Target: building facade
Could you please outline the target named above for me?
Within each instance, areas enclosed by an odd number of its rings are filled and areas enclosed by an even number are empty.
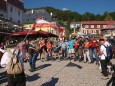
[[[22,25],[23,23],[23,15],[24,9],[24,5],[22,1],[23,0],[7,0],[7,15],[8,13],[7,18],[14,23]]]
[[[110,26],[114,26],[115,25],[115,21],[81,21],[80,32],[87,35],[100,34],[101,34],[101,29],[108,28],[110,28]]]
[[[7,18],[7,10],[6,1],[2,0],[0,0],[0,16],[6,18]]]
[[[115,37],[115,26],[112,28],[106,28],[101,30],[101,34],[103,34],[103,36],[108,37]]]
[[[0,16],[2,16],[4,18],[9,20],[14,23],[18,25],[22,25],[23,23],[23,17],[24,7],[23,0],[0,0]]]
[[[27,25],[28,23],[29,25],[30,27],[26,27],[29,28],[33,27],[31,26],[30,25],[34,23],[37,19],[41,17],[45,20],[47,21],[51,21],[52,17],[46,10],[42,9],[37,9],[35,10],[27,10],[23,15],[23,23]]]

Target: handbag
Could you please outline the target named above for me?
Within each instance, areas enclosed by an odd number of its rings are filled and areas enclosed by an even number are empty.
[[[6,66],[6,67],[7,74],[18,75],[16,74],[21,74],[23,71],[22,65],[19,59],[18,60],[18,55],[13,54],[13,58],[11,58],[11,59]]]

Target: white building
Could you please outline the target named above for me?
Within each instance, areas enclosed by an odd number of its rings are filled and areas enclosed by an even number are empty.
[[[4,0],[0,1],[0,8],[5,9],[2,11],[0,11],[0,14],[5,18],[16,24],[20,25],[23,24],[23,17],[24,7],[23,0]],[[2,3],[1,4],[1,2],[2,2]]]
[[[13,22],[17,24],[23,24],[23,18],[24,6],[22,0],[7,0],[7,18],[11,20]]]

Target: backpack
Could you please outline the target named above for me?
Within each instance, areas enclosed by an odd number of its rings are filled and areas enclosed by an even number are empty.
[[[18,55],[14,54],[13,53],[13,58],[11,58],[11,59],[6,66],[6,67],[7,74],[18,75],[16,74],[21,74],[23,70],[22,65],[19,59],[18,60]],[[11,52],[10,51],[10,53],[11,53]]]
[[[112,55],[112,50],[111,46],[107,46],[103,45],[106,49],[107,57],[109,58],[113,58],[111,57]]]

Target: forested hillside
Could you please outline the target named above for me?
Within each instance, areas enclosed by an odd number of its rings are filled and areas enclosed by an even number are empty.
[[[41,8],[44,9],[49,13],[51,13],[52,12],[54,16],[55,14],[55,16],[61,25],[66,27],[66,29],[67,27],[69,31],[69,26],[71,22],[75,22],[86,21],[98,21],[105,20],[103,21],[111,20],[115,20],[115,12],[104,12],[104,14],[94,14],[89,12],[83,13],[85,14],[80,14],[80,13],[69,10],[65,11],[61,10],[51,7],[45,7]],[[33,8],[36,9],[42,9],[40,8]],[[32,10],[30,9],[25,9],[28,10]],[[63,23],[66,22],[66,25]]]

